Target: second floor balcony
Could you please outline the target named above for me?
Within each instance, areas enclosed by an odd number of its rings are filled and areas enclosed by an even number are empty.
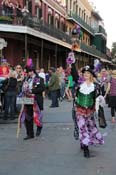
[[[99,33],[103,35],[104,35],[105,38],[107,38],[107,34],[105,30],[102,26],[99,26],[98,34]]]
[[[94,35],[94,29],[83,20],[78,14],[74,13],[70,13],[67,18],[67,20],[71,20],[75,22],[74,23],[80,24],[79,25],[91,34]]]
[[[85,52],[89,53],[90,54],[94,56],[92,57],[97,57],[107,59],[107,56],[103,53],[97,49],[96,48],[94,45],[89,46],[83,43],[81,43],[81,49]]]
[[[8,24],[12,25],[11,30],[13,29],[13,26],[17,26],[17,24],[20,31],[20,27],[24,26],[34,29],[35,31],[39,31],[40,33],[44,33],[48,35],[49,36],[51,36],[56,39],[63,41],[65,43],[69,44],[71,49],[71,46],[72,42],[71,39],[72,39],[71,36],[60,30],[51,25],[48,24],[40,21],[36,18],[30,17],[24,21],[22,19],[22,23],[19,25],[17,21],[19,19],[16,17],[11,17],[13,18],[7,17],[7,18],[5,17],[6,20],[4,20],[0,21],[0,24],[2,21],[2,24],[6,24],[8,27]],[[103,58],[106,59],[106,55],[101,52],[98,50],[93,46],[89,46],[85,44],[82,41],[81,43],[81,48],[80,48],[82,52],[85,52],[93,56],[94,58],[94,56],[99,58]],[[5,30],[3,31],[5,31],[7,27],[3,29]]]

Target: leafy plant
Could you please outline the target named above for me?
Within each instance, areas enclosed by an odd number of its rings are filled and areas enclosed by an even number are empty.
[[[0,21],[7,21],[12,22],[13,20],[11,17],[7,16],[0,16]]]

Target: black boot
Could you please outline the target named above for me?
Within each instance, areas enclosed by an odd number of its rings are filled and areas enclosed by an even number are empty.
[[[90,155],[89,151],[88,146],[84,145],[83,147],[84,153],[84,157],[89,158],[90,156]]]
[[[36,136],[39,136],[41,133],[42,127],[37,127]]]
[[[81,148],[79,149],[84,150],[84,146],[81,142],[80,147]]]

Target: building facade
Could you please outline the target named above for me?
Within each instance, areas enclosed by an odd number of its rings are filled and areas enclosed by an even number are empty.
[[[83,34],[80,41],[80,47],[74,50],[77,60],[77,66],[81,67],[92,62],[96,58],[102,61],[106,60],[107,65],[111,63],[106,56],[106,48],[107,36],[104,28],[101,24],[102,20],[98,13],[94,11],[92,7],[87,0],[32,0],[21,0],[17,1],[9,0],[10,4],[10,9],[7,3],[5,4],[3,0],[0,0],[0,38],[4,38],[7,43],[7,47],[4,48],[2,52],[2,57],[6,58],[9,63],[13,65],[20,64],[24,65],[28,57],[32,58],[36,68],[43,67],[47,70],[51,66],[58,66],[62,65],[64,68],[66,65],[65,61],[68,53],[72,48],[72,30],[75,25],[79,25]]]

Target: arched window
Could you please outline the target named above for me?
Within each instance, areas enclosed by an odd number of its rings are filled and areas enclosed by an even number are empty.
[[[73,6],[73,11],[75,14],[76,10],[76,1],[74,1]]]
[[[86,16],[84,12],[84,18],[83,16],[84,20],[85,21]]]
[[[88,16],[86,16],[86,22],[88,25]]]
[[[59,28],[59,16],[56,12],[55,17],[55,27],[58,28]]]
[[[60,29],[65,32],[65,26],[64,19],[65,18],[61,17],[60,22]]]
[[[81,18],[81,8],[79,8],[79,15]]]
[[[51,8],[48,8],[48,24],[50,24],[51,26],[52,22],[52,18],[53,12]]]
[[[35,1],[35,9],[36,15],[40,20],[42,17],[42,4],[41,0],[37,0],[39,1]]]
[[[55,27],[58,28],[59,28],[59,21],[56,17],[55,19]]]
[[[76,14],[78,14],[78,5],[76,5]]]

